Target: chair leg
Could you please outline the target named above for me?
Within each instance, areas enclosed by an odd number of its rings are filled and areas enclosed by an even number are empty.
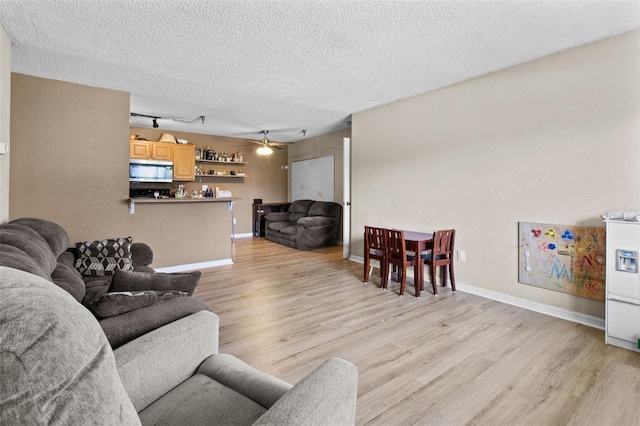
[[[447,286],[447,265],[442,265],[442,286],[446,288]]]
[[[365,256],[364,263],[364,275],[363,282],[367,284],[368,280],[370,272],[370,260],[368,256]]]
[[[381,275],[382,275],[380,288],[386,290],[388,286],[389,274],[389,268],[387,263],[381,261]]]
[[[456,291],[455,280],[454,276],[454,272],[453,261],[449,264],[449,272],[451,283],[452,291]]]
[[[431,262],[430,267],[430,276],[432,284],[432,288],[434,293],[434,295],[438,295],[436,283],[436,267],[434,262]]]
[[[400,295],[401,296],[403,296],[405,290],[406,284],[406,267],[403,266],[402,268],[398,267],[398,272],[399,276],[401,274],[401,278],[399,277],[399,281],[401,282]]]

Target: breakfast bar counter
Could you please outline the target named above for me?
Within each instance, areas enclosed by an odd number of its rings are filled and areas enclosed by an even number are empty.
[[[134,198],[130,198],[127,200],[129,205],[129,214],[135,214],[135,204],[170,204],[193,203],[219,203],[224,202],[231,203],[236,200],[241,200],[240,198],[234,197],[222,197],[218,198],[212,197],[205,197],[201,198]]]

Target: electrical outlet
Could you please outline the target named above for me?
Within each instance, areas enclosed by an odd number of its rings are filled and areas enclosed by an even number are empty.
[[[457,251],[457,261],[461,262],[465,262],[466,260],[466,254],[464,251],[458,250]]]
[[[204,192],[208,189],[208,185],[202,185],[202,191]]]
[[[233,218],[233,223],[235,226],[236,222],[236,218]]]

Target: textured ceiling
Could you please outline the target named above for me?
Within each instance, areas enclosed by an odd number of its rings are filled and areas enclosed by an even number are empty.
[[[163,129],[258,139],[260,130],[268,128],[271,140],[286,142],[303,139],[303,128],[308,138],[346,128],[352,113],[432,90],[640,27],[640,2],[598,1],[451,2],[343,1],[0,1],[0,24],[12,41],[12,70],[18,73],[131,92],[131,112],[157,116],[193,119],[203,114],[207,120],[187,124],[168,119],[158,120]],[[150,127],[149,119],[132,118],[131,125]]]

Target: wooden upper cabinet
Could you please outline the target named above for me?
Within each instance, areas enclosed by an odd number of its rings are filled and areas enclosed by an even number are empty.
[[[195,145],[182,145],[178,144],[176,145],[171,145],[173,149],[173,159],[174,181],[195,181]]]
[[[134,140],[130,140],[130,159],[151,159],[151,146],[152,142]]]
[[[173,144],[161,142],[153,142],[152,145],[152,159],[157,160],[172,160],[172,148]]]
[[[172,157],[172,146],[175,144],[161,142],[130,140],[130,159],[143,159],[164,160],[171,161]]]

